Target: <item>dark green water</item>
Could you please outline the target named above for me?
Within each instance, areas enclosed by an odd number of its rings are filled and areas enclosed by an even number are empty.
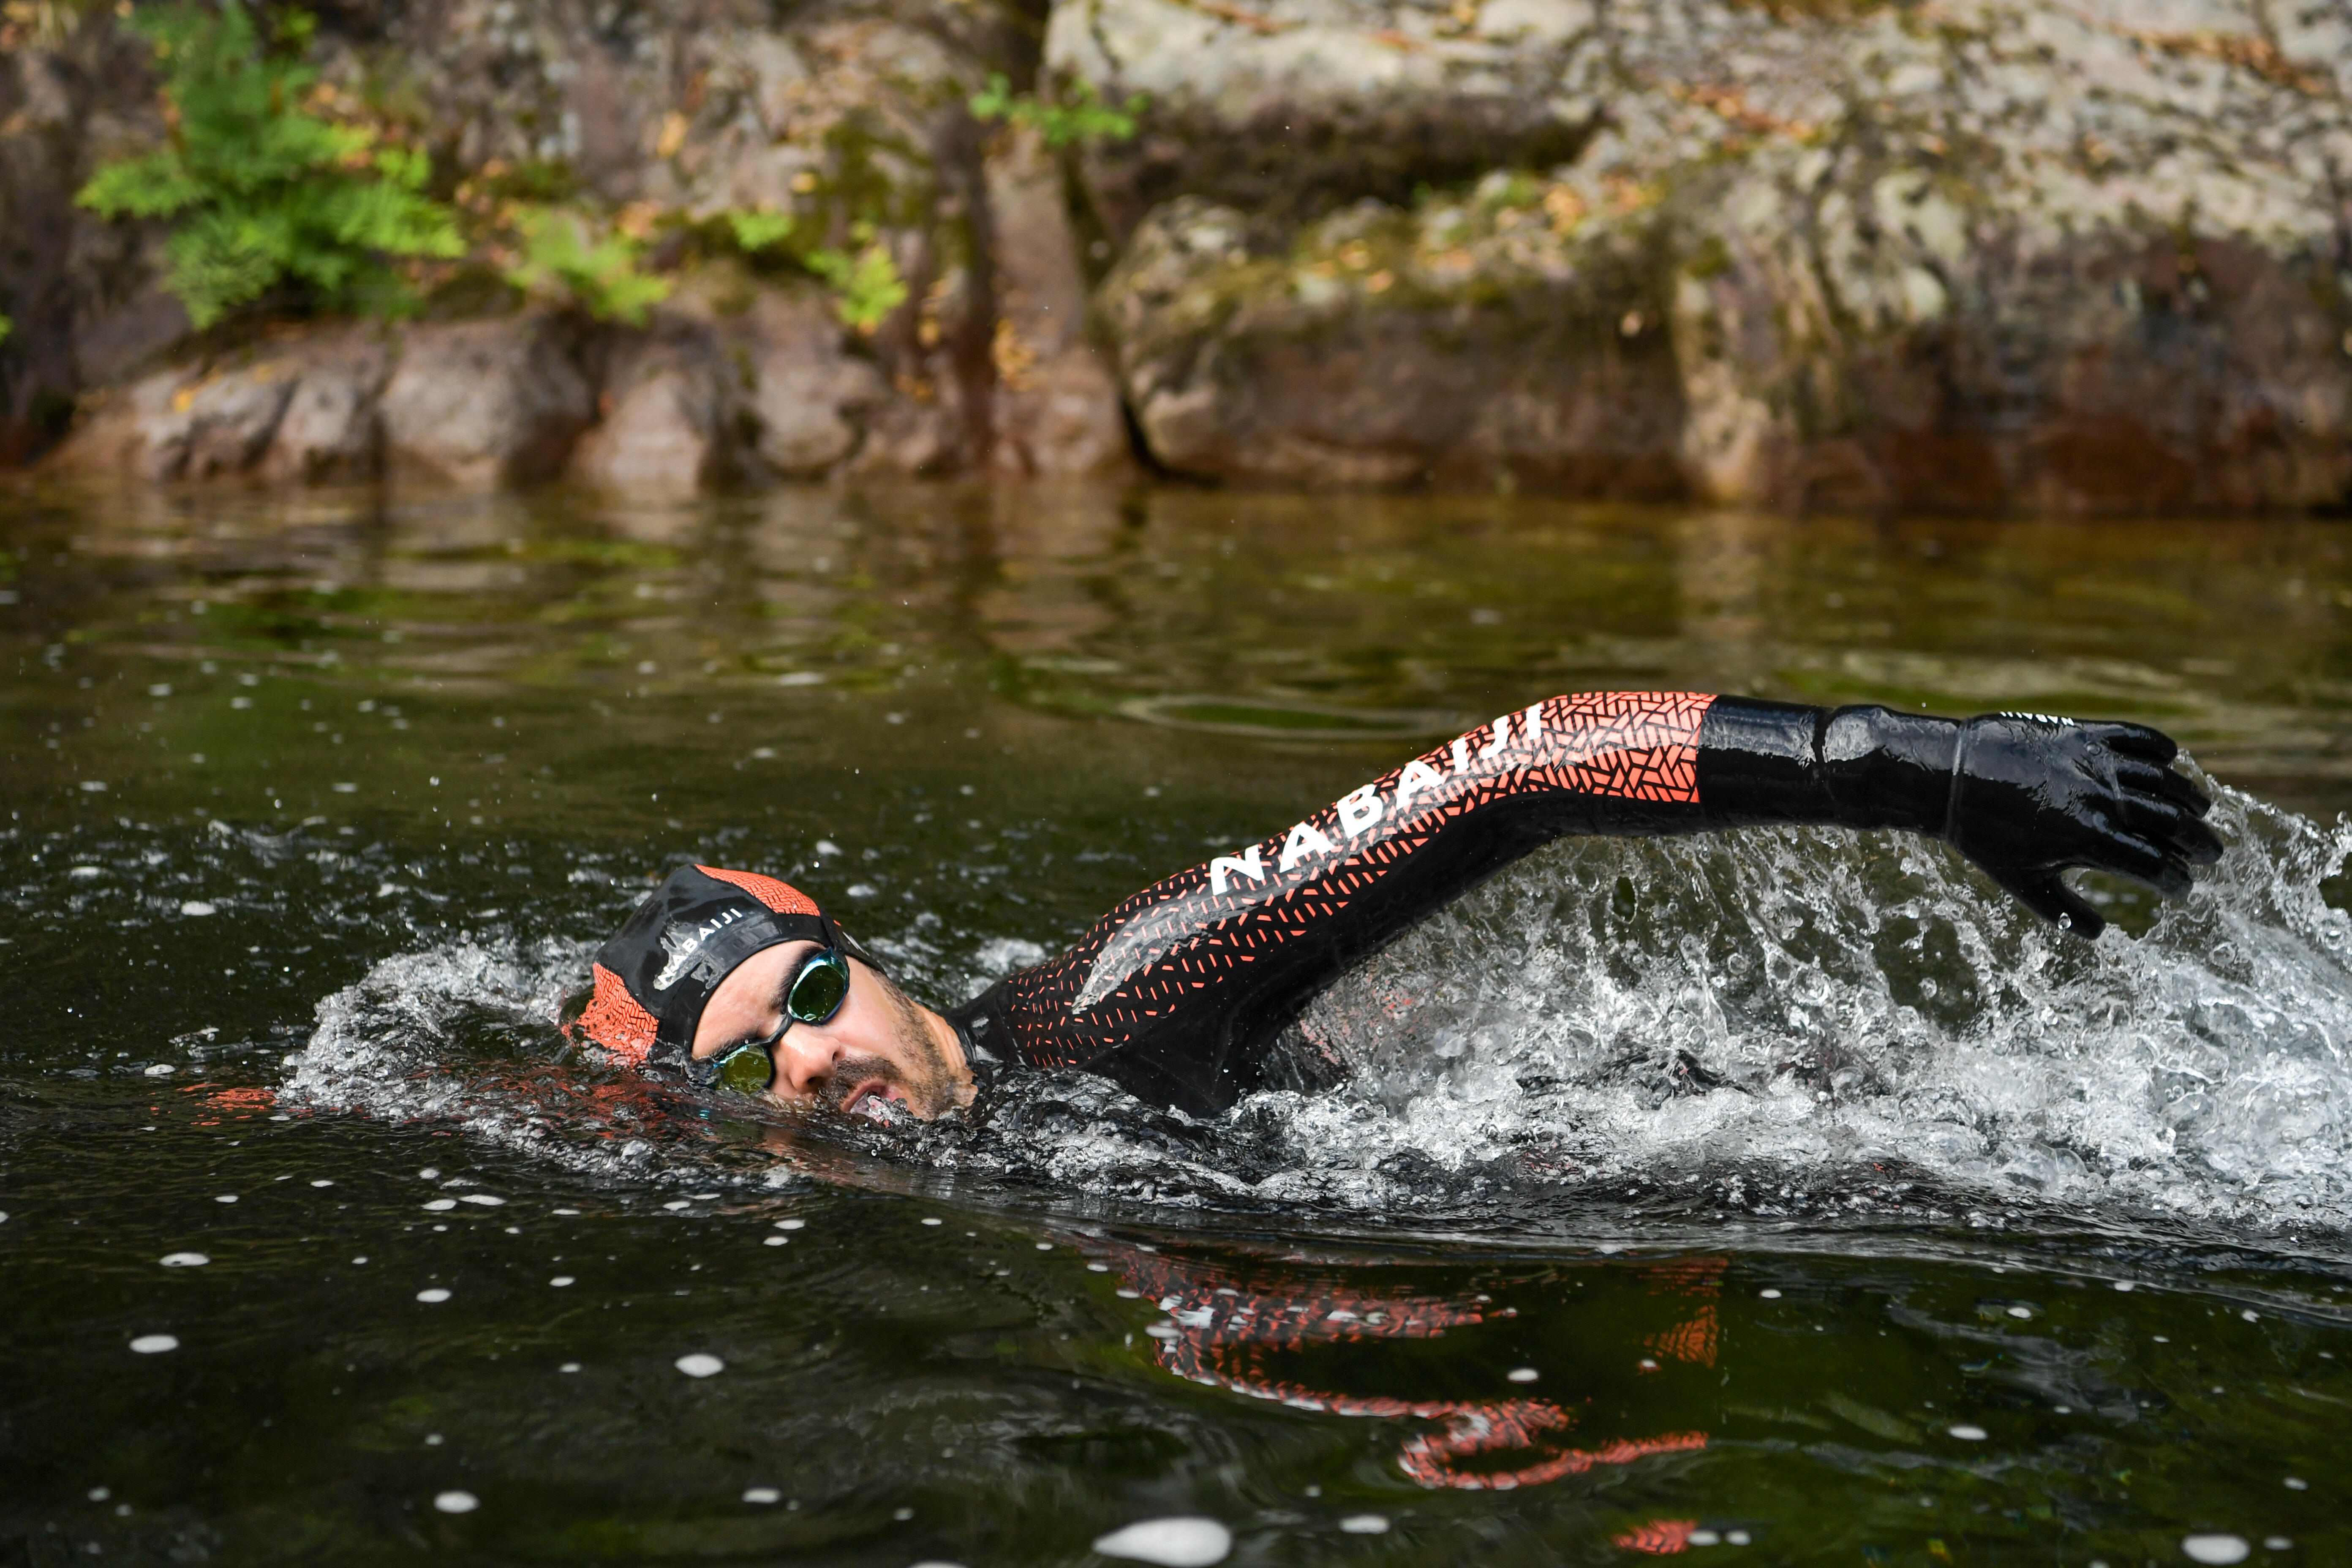
[[[17,995],[0,1049],[0,1559],[14,1562],[1095,1563],[1102,1534],[1166,1515],[1218,1521],[1236,1564],[1636,1562],[1652,1551],[1756,1563],[2342,1563],[2352,1441],[2352,985],[2336,878],[2352,794],[2352,530],[2336,522],[1895,524],[1583,510],[1542,503],[1003,490],[821,491],[669,510],[584,500],[108,496],[24,489],[2,495],[0,965]],[[894,1133],[669,1094],[565,1048],[548,1016],[648,876],[684,856],[776,872],[817,893],[938,1002],[1040,953],[1141,883],[1293,819],[1438,736],[1558,690],[1629,686],[2114,714],[2165,724],[2221,784],[2231,854],[2208,890],[2170,912],[2103,888],[2123,928],[2090,952],[2033,930],[1937,850],[1831,834],[1555,848],[1381,958],[1309,1017],[1359,1068],[1332,1095],[1260,1100],[1209,1128],[1139,1110],[1082,1079],[1038,1084],[987,1127]]]

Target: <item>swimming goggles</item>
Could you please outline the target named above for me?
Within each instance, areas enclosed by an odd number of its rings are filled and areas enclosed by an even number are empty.
[[[717,1056],[692,1063],[696,1081],[703,1086],[719,1085],[741,1092],[754,1094],[768,1090],[777,1075],[772,1051],[794,1022],[823,1026],[837,1015],[850,992],[850,974],[846,960],[839,948],[828,947],[809,954],[786,987],[782,1019],[775,1032],[762,1038],[743,1040]]]

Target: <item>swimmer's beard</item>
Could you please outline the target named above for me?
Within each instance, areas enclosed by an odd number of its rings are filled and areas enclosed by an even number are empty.
[[[893,1037],[913,1067],[911,1070],[878,1057],[862,1056],[842,1058],[815,1096],[819,1103],[833,1110],[863,1116],[886,1125],[899,1125],[911,1115],[929,1121],[956,1105],[955,1088],[950,1067],[929,1027],[920,1007],[896,984],[879,973],[876,975],[891,1007]],[[897,1091],[901,1100],[892,1100],[876,1092],[850,1103],[861,1089],[878,1084]]]

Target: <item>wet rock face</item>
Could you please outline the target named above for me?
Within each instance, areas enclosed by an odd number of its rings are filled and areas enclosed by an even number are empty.
[[[1545,224],[1539,209],[1451,207],[1412,218],[1373,204],[1308,228],[1286,250],[1265,256],[1249,248],[1242,212],[1186,197],[1155,211],[1103,289],[1105,314],[1120,342],[1119,369],[1139,424],[1155,456],[1183,473],[1239,481],[1335,487],[1526,482],[1598,497],[1657,498],[1682,493],[1676,443],[1683,415],[1677,366],[1664,331],[1648,227],[1626,224],[1563,237]]]
[[[1129,405],[1158,459],[1200,475],[1332,484],[1523,479],[1599,494],[1675,489],[1719,500],[1807,506],[2135,510],[2339,505],[2352,490],[2348,216],[2331,171],[2352,164],[2342,76],[2352,68],[2352,6],[2304,6],[2289,20],[2239,0],[2068,6],[1997,2],[1775,9],[1695,0],[1536,9],[1289,0],[1254,9],[1143,0],[1063,0],[1048,59],[1108,97],[1151,89],[1150,124],[1133,150],[1090,156],[1086,173],[1107,226],[1134,221],[1133,240],[1101,292]],[[1286,206],[1231,159],[1282,165],[1298,145],[1327,149],[1315,203]],[[1568,163],[1551,163],[1543,122],[1496,130],[1496,81],[1560,125],[1597,127]],[[1445,184],[1446,149],[1485,137],[1503,172]],[[1439,130],[1360,147],[1375,103]],[[1507,29],[1518,43],[1507,68],[1475,63]],[[1348,68],[1291,70],[1287,50]],[[1400,197],[1407,166],[1428,184]]]

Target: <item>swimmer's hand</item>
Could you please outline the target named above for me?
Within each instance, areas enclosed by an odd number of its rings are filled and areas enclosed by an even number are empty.
[[[2076,867],[2121,875],[2171,898],[2191,890],[2190,868],[2216,863],[2223,845],[2203,820],[2211,802],[2192,781],[2169,768],[2179,745],[2158,730],[2127,722],[2075,722],[2013,713],[1967,720],[1961,727],[1944,837],[2035,912],[2086,938],[2103,931],[2105,921],[2062,881],[2061,871]]]

